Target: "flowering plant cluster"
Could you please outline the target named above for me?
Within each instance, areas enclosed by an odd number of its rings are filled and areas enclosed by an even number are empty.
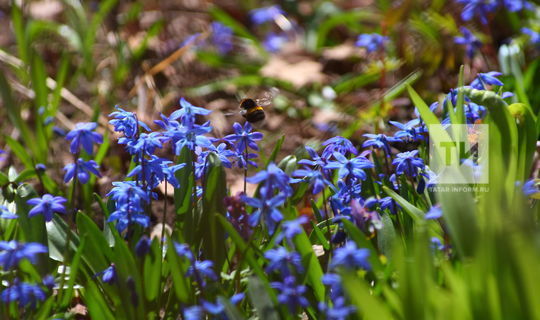
[[[528,101],[532,72],[522,75],[510,51],[500,56],[503,73],[475,66],[486,49],[485,40],[471,22],[476,20],[487,29],[499,13],[527,16],[535,7],[532,2],[492,0],[451,1],[469,25],[453,28],[448,37],[465,50],[467,69],[461,68],[458,85],[439,96],[429,96],[429,106],[411,86],[410,78],[389,91],[388,96],[407,90],[409,111],[386,118],[386,96],[377,98],[375,124],[342,131],[302,145],[291,155],[283,155],[283,139],[273,142],[267,132],[248,121],[233,122],[223,135],[210,120],[214,111],[181,98],[174,112],[159,115],[153,122],[117,105],[107,118],[73,125],[61,142],[67,146],[58,178],[48,160],[21,159],[26,169],[19,172],[13,167],[0,175],[0,319],[68,319],[88,317],[94,319],[369,319],[466,318],[540,318],[538,280],[540,222],[537,141],[540,131],[539,109]],[[430,143],[441,138],[431,132],[430,126],[466,126],[468,141],[475,142],[474,128],[482,124],[489,126],[488,153],[480,155],[483,165],[475,157],[458,156],[459,163],[471,168],[475,175],[489,177],[489,184],[445,185],[429,153]],[[285,4],[249,9],[249,26],[266,37],[259,49],[284,54],[284,46],[303,39],[303,31],[297,24],[305,12],[286,13]],[[394,50],[402,50],[383,25],[394,18],[389,14],[380,29],[358,34],[351,51],[360,53],[377,68],[382,85]],[[246,27],[228,22],[226,13],[216,9],[212,13],[223,22],[212,22],[206,42],[216,54],[205,59],[222,58],[235,53],[239,33],[254,41]],[[321,26],[321,33],[340,32],[337,20],[357,28],[358,12],[343,14]],[[44,106],[32,120],[47,139],[60,130],[47,127],[53,122]],[[366,78],[347,79],[327,91],[327,102],[372,76],[370,69]],[[538,45],[540,35],[531,27],[520,30],[532,44]],[[325,6],[313,18],[312,25],[337,8],[323,0]],[[323,47],[314,34],[304,35],[314,54]],[[14,138],[6,139],[17,156],[26,154],[24,148]],[[116,148],[114,156],[107,157],[108,148]],[[416,27],[421,31],[423,21],[416,20]]]

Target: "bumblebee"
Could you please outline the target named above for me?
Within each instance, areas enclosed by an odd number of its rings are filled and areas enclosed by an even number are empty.
[[[278,94],[279,90],[273,87],[270,91],[264,92],[263,97],[258,99],[246,98],[242,99],[239,104],[239,108],[241,109],[240,114],[249,122],[254,124],[258,124],[263,122],[266,117],[265,112],[263,107],[271,104],[274,97]]]
[[[240,113],[248,122],[253,123],[258,123],[264,120],[266,116],[263,107],[257,103],[254,99],[248,98],[244,98],[246,99],[241,100],[240,105],[241,110]]]

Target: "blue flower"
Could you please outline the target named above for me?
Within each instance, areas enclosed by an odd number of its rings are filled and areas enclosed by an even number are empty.
[[[327,140],[322,144],[325,148],[322,153],[322,158],[327,160],[331,158],[330,157],[336,153],[339,153],[345,156],[348,153],[352,154],[357,155],[358,153],[357,149],[353,146],[352,142],[347,139],[340,136],[336,136]]]
[[[110,284],[114,283],[117,279],[117,274],[115,265],[112,262],[109,267],[108,267],[104,270],[95,274],[96,277],[101,276],[102,281],[106,283]]]
[[[42,214],[47,222],[52,220],[54,213],[66,213],[65,209],[64,204],[67,200],[65,198],[58,196],[53,196],[49,194],[45,194],[40,198],[34,198],[27,201],[27,204],[34,206],[28,213],[29,218],[38,214]]]
[[[503,86],[504,84],[498,79],[496,78],[502,75],[502,73],[494,71],[490,71],[492,72],[484,73],[479,73],[475,79],[473,81],[470,86],[475,89],[481,90],[485,90],[486,89],[486,85],[492,85]]]
[[[196,125],[194,124],[190,127],[186,126],[182,126],[178,127],[174,130],[170,130],[165,132],[164,134],[173,141],[175,154],[179,155],[182,149],[186,147],[190,150],[194,151],[197,146],[205,148],[209,148],[212,144],[208,137],[203,135],[211,132],[211,128],[208,122],[201,125]]]
[[[391,153],[389,141],[391,143],[392,139],[383,134],[364,134],[363,136],[368,138],[369,139],[365,141],[362,146],[364,148],[371,147],[379,149],[381,149],[385,152],[386,156],[386,157],[390,157]]]
[[[533,10],[534,6],[529,1],[523,0],[502,0],[502,3],[509,11],[514,12],[525,10]]]
[[[45,293],[40,286],[28,283],[23,282],[19,282],[19,280],[15,279],[12,284],[7,289],[3,290],[1,294],[1,298],[4,303],[9,303],[14,301],[18,302],[20,306],[26,306],[30,304],[32,308],[36,306],[37,301],[42,301],[46,299]]]
[[[136,254],[141,257],[145,255],[150,251],[152,241],[147,237],[149,236],[143,235],[136,244],[135,249]]]
[[[184,319],[187,320],[200,320],[203,318],[204,312],[203,308],[199,306],[190,306],[192,307],[185,308],[183,314]]]
[[[522,190],[524,195],[528,197],[530,197],[534,199],[540,199],[540,190],[538,186],[538,180],[536,179],[530,179],[523,185]]]
[[[43,172],[47,170],[47,168],[45,164],[39,163],[35,165],[35,170],[39,172]]]
[[[316,151],[312,148],[308,146],[305,146],[306,151],[307,151],[311,158],[312,159],[302,159],[298,161],[298,164],[309,165],[307,166],[318,167],[323,167],[326,163],[326,161],[318,155],[317,151]]]
[[[10,211],[6,206],[2,205],[0,205],[0,218],[5,219],[14,219],[18,218],[18,216]]]
[[[248,122],[246,122],[243,127],[238,123],[233,123],[234,134],[227,135],[224,139],[230,142],[235,144],[236,149],[238,153],[245,153],[248,147],[254,150],[259,150],[256,141],[262,140],[263,134],[259,132],[252,132],[252,125]]]
[[[521,30],[522,33],[528,35],[530,43],[536,46],[540,46],[540,33],[537,32],[531,29],[523,27]]]
[[[325,169],[339,169],[338,174],[339,178],[354,177],[361,180],[364,180],[368,177],[364,170],[365,169],[373,168],[374,164],[370,162],[367,158],[360,156],[351,159],[347,159],[346,157],[341,154],[336,152],[334,156],[337,161],[330,161],[325,167]]]
[[[93,143],[100,144],[103,142],[103,137],[98,133],[93,131],[97,128],[97,123],[91,122],[89,123],[77,123],[74,129],[66,135],[66,139],[71,141],[70,148],[70,152],[73,154],[79,154],[81,147],[89,154],[93,153]]]
[[[381,199],[380,199],[379,203],[382,211],[383,210],[387,209],[393,214],[397,214],[397,211],[400,207],[394,199],[390,197],[385,197]]]
[[[416,126],[417,127],[420,123],[420,119],[414,119],[404,124],[394,121],[389,121],[390,124],[396,127],[401,130],[397,131],[394,135],[394,138],[398,139],[411,140],[416,140],[419,138],[417,130]]]
[[[65,166],[63,171],[66,171],[64,178],[64,182],[66,183],[70,181],[74,178],[75,174],[77,175],[77,180],[83,184],[87,183],[90,177],[90,174],[94,174],[98,177],[102,177],[98,170],[99,168],[98,164],[93,160],[85,161],[81,158],[79,158],[76,163],[71,163]]]
[[[47,247],[39,243],[20,243],[14,240],[9,241],[0,241],[0,264],[5,271],[17,266],[22,259],[27,259],[33,264],[35,264],[37,260],[37,254],[42,253],[48,253]]]
[[[209,260],[200,261],[196,260],[198,261],[193,262],[191,266],[189,267],[186,275],[192,277],[194,276],[196,280],[202,287],[206,286],[205,278],[208,278],[216,282],[218,278],[213,270],[213,262]]]
[[[156,188],[162,181],[166,180],[176,188],[180,188],[179,183],[175,176],[175,172],[187,165],[183,163],[176,165],[168,166],[174,162],[152,155],[151,159],[142,158],[141,164],[137,165],[127,176],[130,177],[137,176],[138,181],[144,181],[152,188]]]
[[[487,15],[493,12],[497,9],[498,5],[497,0],[457,0],[457,2],[465,5],[465,6],[461,14],[462,19],[466,21],[470,21],[476,16],[479,18],[482,24],[487,24],[488,20],[487,19]]]
[[[356,311],[355,307],[347,304],[344,296],[340,296],[332,300],[332,305],[331,307],[323,302],[319,302],[319,310],[325,315],[325,319],[330,320],[345,320],[352,314]]]
[[[119,144],[126,144],[126,150],[132,155],[136,155],[136,161],[140,161],[140,158],[144,155],[153,155],[156,148],[162,148],[163,142],[166,138],[161,135],[161,133],[156,132],[148,133],[142,133],[137,137],[131,138],[123,137],[118,140]]]
[[[262,183],[260,190],[261,195],[265,198],[271,198],[274,194],[274,190],[277,189],[285,196],[291,196],[293,191],[290,185],[291,179],[287,174],[273,163],[270,163],[266,170],[262,170],[257,173],[253,176],[247,178],[247,182],[254,184],[258,183]]]
[[[148,203],[150,200],[148,193],[141,188],[135,181],[124,181],[120,182],[112,182],[113,188],[108,192],[107,196],[118,203],[137,202],[144,201],[142,202]]]
[[[397,154],[397,157],[393,160],[392,164],[396,166],[396,174],[405,174],[411,177],[416,177],[418,173],[418,170],[422,170],[425,166],[423,160],[420,158],[416,157],[418,153],[418,149],[413,151],[410,151]]]
[[[430,247],[434,250],[443,250],[445,247],[439,238],[435,237],[431,237],[430,242]]]
[[[465,46],[466,54],[469,59],[472,59],[476,51],[479,50],[482,45],[482,44],[467,28],[463,27],[460,28],[462,35],[463,36],[455,37],[453,41],[457,44],[463,45]]]
[[[349,241],[344,247],[338,248],[335,252],[331,263],[330,268],[334,269],[338,267],[342,267],[352,269],[361,268],[366,270],[370,270],[370,265],[368,259],[370,255],[370,251],[368,249],[362,248],[359,249],[354,242]]]
[[[283,279],[283,282],[272,282],[271,286],[279,291],[278,298],[279,303],[287,305],[290,311],[293,313],[297,310],[298,307],[305,307],[309,306],[308,300],[303,296],[306,291],[306,286],[302,285],[296,285],[296,279],[292,276],[288,276]]]
[[[323,190],[325,186],[330,186],[333,184],[328,180],[326,179],[321,171],[316,169],[296,169],[292,174],[292,176],[299,177],[308,182],[312,188],[312,193],[317,194]]]
[[[264,255],[267,260],[268,258],[269,263],[265,270],[268,274],[276,270],[280,272],[284,275],[288,275],[291,274],[291,269],[288,267],[293,267],[292,271],[302,272],[303,268],[301,263],[301,259],[300,255],[296,252],[290,252],[284,247],[279,247],[266,251]]]
[[[389,40],[389,38],[385,36],[379,34],[373,33],[371,34],[360,34],[356,42],[356,46],[363,48],[366,48],[367,52],[370,53],[376,51],[383,50],[386,44]]]
[[[250,15],[252,22],[256,25],[258,25],[263,24],[267,22],[274,21],[275,19],[281,15],[284,15],[284,12],[279,5],[274,5],[272,6],[255,9],[250,11]]]
[[[273,197],[266,200],[246,197],[244,195],[243,199],[246,204],[256,209],[248,218],[248,222],[251,227],[256,226],[259,222],[262,215],[267,223],[269,230],[274,231],[276,223],[280,223],[283,218],[283,216],[278,208],[280,206],[285,202],[286,197],[283,193],[279,193],[279,194]]]
[[[441,218],[443,214],[441,207],[438,205],[434,205],[436,206],[432,206],[429,211],[425,214],[424,218],[428,220],[433,220]]]
[[[225,54],[231,51],[233,47],[232,42],[233,38],[233,34],[232,29],[219,22],[212,22],[212,36],[211,38],[212,42],[215,46],[220,54]]]
[[[175,250],[180,257],[182,257],[186,258],[191,261],[194,261],[194,256],[190,248],[187,244],[181,244],[174,242]]]
[[[292,241],[295,236],[302,233],[304,230],[302,226],[303,225],[307,223],[308,223],[309,219],[305,216],[301,216],[296,219],[283,222],[282,227],[283,231],[278,236],[276,239],[276,242],[280,243],[283,238],[289,239],[287,240]]]
[[[185,126],[190,127],[195,123],[195,115],[208,115],[213,111],[203,108],[194,106],[190,103],[184,98],[182,97],[179,102],[181,107],[180,109],[175,111],[170,115],[169,120],[176,120],[181,119],[180,123]]]
[[[278,34],[271,32],[266,35],[266,36],[263,42],[263,45],[265,49],[269,52],[274,53],[280,51],[286,43],[287,43],[288,39],[287,35],[282,33]]]
[[[42,284],[50,290],[51,290],[55,287],[56,283],[56,282],[53,276],[51,275],[46,275],[42,280]]]
[[[118,106],[114,106],[116,111],[109,114],[109,117],[114,117],[114,119],[108,122],[113,125],[116,132],[123,132],[126,137],[130,138],[134,138],[138,134],[139,130],[139,126],[146,130],[146,131],[150,131],[150,128],[143,122],[138,120],[135,113],[126,111]]]

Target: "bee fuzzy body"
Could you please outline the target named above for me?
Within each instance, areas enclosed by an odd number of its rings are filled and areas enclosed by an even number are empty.
[[[265,113],[263,107],[258,104],[254,99],[248,99],[244,99],[240,102],[241,114],[248,122],[253,123],[257,123],[262,122],[265,118]]]

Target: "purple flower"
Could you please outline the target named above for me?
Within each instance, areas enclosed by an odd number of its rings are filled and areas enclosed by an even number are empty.
[[[6,206],[2,205],[0,205],[0,218],[3,219],[14,219],[18,218],[18,216],[10,211]]]
[[[344,247],[338,248],[335,252],[331,263],[330,268],[334,269],[338,267],[342,267],[352,269],[361,268],[366,270],[370,270],[370,265],[368,259],[370,255],[370,251],[368,249],[362,248],[359,249],[354,242],[349,241]]]
[[[174,242],[175,250],[180,257],[182,257],[186,258],[191,261],[194,261],[194,256],[190,248],[187,244],[181,244]]]
[[[279,243],[284,238],[289,239],[287,240],[292,241],[295,236],[302,233],[304,230],[302,226],[302,225],[307,223],[310,220],[305,216],[301,216],[296,219],[286,221],[282,223],[283,232],[279,234],[275,241]]]
[[[391,142],[393,138],[390,138],[383,134],[364,134],[363,136],[369,139],[367,140],[363,143],[362,148],[372,147],[377,149],[381,149],[385,152],[386,156],[386,157],[390,157],[391,153],[389,142]]]
[[[263,42],[263,45],[265,49],[269,52],[274,53],[280,51],[283,47],[288,41],[288,39],[287,35],[282,33],[278,34],[271,32],[266,35],[266,36]]]
[[[336,152],[333,157],[338,161],[330,161],[325,167],[325,169],[338,169],[338,174],[339,178],[354,177],[361,180],[364,180],[368,177],[364,170],[365,169],[373,168],[374,164],[364,157],[360,156],[351,159],[347,159],[346,157],[341,154]]]
[[[418,174],[418,170],[422,170],[425,166],[423,160],[417,157],[418,151],[414,150],[415,151],[410,151],[397,154],[397,157],[393,160],[392,164],[396,166],[396,174],[405,174],[409,176],[415,178]]]
[[[64,204],[67,200],[65,198],[58,196],[53,196],[49,194],[45,194],[40,198],[34,198],[27,201],[27,204],[34,206],[28,213],[29,218],[38,214],[42,214],[47,222],[52,220],[54,213],[61,213],[65,214],[66,212]]]
[[[27,259],[33,264],[35,264],[37,259],[37,254],[42,253],[48,253],[47,247],[46,247],[40,243],[21,243],[14,240],[9,241],[0,241],[0,264],[5,271],[17,266],[22,259]]]
[[[381,199],[380,199],[379,203],[382,211],[383,210],[388,209],[392,214],[396,214],[398,209],[400,208],[400,207],[393,198],[389,197],[385,197]]]
[[[297,169],[291,174],[296,177],[301,177],[305,181],[309,183],[312,188],[312,194],[318,194],[323,190],[325,186],[330,186],[333,184],[328,180],[326,179],[321,171],[316,169]]]
[[[371,34],[363,34],[359,35],[356,42],[356,46],[366,49],[368,53],[376,51],[383,50],[386,44],[389,40],[389,38],[385,36],[379,34],[373,33]]]
[[[412,140],[416,140],[419,138],[417,132],[417,128],[416,128],[420,123],[420,119],[413,119],[404,124],[394,121],[389,121],[390,124],[400,129],[399,131],[395,132],[394,137],[396,139]]]
[[[26,306],[30,304],[32,308],[36,306],[37,301],[43,301],[46,297],[44,292],[40,286],[28,283],[22,282],[21,283],[18,279],[14,279],[13,284],[6,289],[2,291],[1,296],[2,301],[7,304],[14,301],[18,302],[20,306]]]
[[[540,190],[538,186],[538,180],[536,179],[530,179],[523,185],[522,190],[524,195],[535,199],[540,198]]]
[[[296,270],[297,271],[302,273],[303,269],[300,255],[296,252],[290,252],[284,247],[281,246],[274,249],[271,249],[265,252],[264,257],[269,260],[269,263],[265,270],[268,274],[276,270],[280,272],[284,275],[288,275],[292,273],[290,267],[293,267],[292,271]]]
[[[250,11],[250,15],[252,22],[256,25],[258,25],[263,24],[267,22],[274,21],[275,19],[281,15],[284,15],[284,12],[279,5],[274,5],[272,6],[255,9]]]
[[[197,261],[193,262],[191,266],[189,267],[186,276],[194,276],[199,283],[202,287],[206,286],[205,278],[212,279],[210,280],[216,281],[219,279],[213,270],[213,262],[209,260],[203,261]]]
[[[232,29],[219,22],[212,22],[212,32],[211,41],[215,46],[220,54],[226,54],[231,51],[233,47],[232,42],[233,38],[233,34]]]
[[[168,166],[174,162],[152,155],[151,159],[143,158],[141,164],[137,165],[127,176],[130,177],[137,176],[137,180],[146,182],[150,188],[155,188],[163,181],[167,179],[175,188],[179,188],[180,186],[174,174],[178,170],[184,167],[186,164],[181,164],[170,166]]]
[[[497,9],[498,5],[497,0],[457,0],[457,2],[465,5],[465,6],[461,14],[462,19],[466,21],[470,21],[476,16],[479,18],[482,24],[487,24],[488,20],[487,19],[487,15],[493,12]]]
[[[136,156],[136,161],[139,161],[143,155],[153,155],[156,148],[162,148],[163,143],[166,138],[161,135],[161,133],[156,132],[148,133],[142,133],[137,137],[131,138],[123,137],[118,140],[119,144],[126,144],[126,150],[132,155]]]
[[[466,54],[469,59],[472,59],[476,50],[479,50],[482,45],[482,44],[467,28],[463,27],[460,28],[462,35],[463,36],[455,37],[453,41],[457,44],[463,45],[465,46]]]
[[[203,318],[204,312],[203,308],[199,306],[190,306],[192,307],[185,308],[183,314],[184,319],[187,320],[200,320]]]
[[[283,279],[283,282],[272,282],[271,286],[279,291],[278,298],[279,303],[287,305],[289,309],[294,314],[298,307],[305,307],[309,306],[308,300],[303,296],[306,291],[306,286],[302,285],[297,285],[295,277],[291,276],[288,276]]]
[[[252,127],[250,123],[246,122],[243,127],[238,123],[233,123],[234,134],[227,135],[224,139],[230,142],[235,144],[238,153],[245,153],[248,147],[254,150],[259,150],[256,141],[262,140],[263,134],[259,132],[252,132]]]
[[[136,254],[141,257],[145,255],[150,251],[152,241],[147,237],[149,236],[143,235],[136,244],[135,249]]]
[[[118,106],[114,106],[116,111],[109,114],[109,117],[113,117],[114,119],[108,122],[113,125],[115,131],[119,132],[123,132],[126,137],[130,138],[134,138],[138,134],[139,130],[139,126],[146,130],[146,131],[150,131],[150,128],[143,122],[138,120],[135,113],[126,111]]]
[[[104,141],[102,137],[99,133],[93,131],[97,128],[97,123],[92,122],[88,123],[77,123],[74,129],[66,135],[66,139],[71,141],[70,148],[70,152],[73,154],[79,154],[81,147],[89,154],[93,154],[93,143],[100,144]]]
[[[196,115],[208,115],[213,111],[198,107],[197,107],[188,102],[185,98],[181,97],[180,102],[181,109],[175,111],[170,115],[169,120],[176,120],[180,119],[181,121],[180,123],[185,126],[190,127],[194,124]]]
[[[90,174],[94,174],[98,177],[102,177],[98,170],[99,168],[98,164],[93,160],[85,161],[81,158],[79,158],[76,163],[70,163],[64,167],[64,171],[66,171],[64,178],[64,182],[66,183],[70,181],[74,178],[75,174],[77,175],[77,180],[81,182],[82,184],[86,184],[90,178]]]
[[[433,220],[441,218],[443,214],[441,207],[438,205],[434,205],[436,206],[432,206],[429,211],[425,214],[424,218],[428,220]]]
[[[251,227],[255,226],[259,223],[261,216],[264,217],[267,223],[269,230],[273,231],[277,223],[281,222],[283,220],[283,216],[278,208],[280,206],[285,202],[286,197],[282,192],[277,195],[269,198],[265,200],[263,199],[251,198],[243,196],[243,199],[246,204],[256,209],[250,216],[249,214],[248,222]]]
[[[253,176],[247,178],[247,182],[254,184],[258,183],[262,183],[260,190],[260,192],[263,198],[271,198],[274,194],[274,190],[277,189],[285,196],[291,196],[293,191],[290,185],[291,179],[287,174],[273,163],[270,163],[266,170],[260,171]]]
[[[115,265],[112,262],[109,267],[108,267],[104,270],[95,274],[96,277],[101,276],[102,281],[106,283],[110,284],[114,283],[117,279],[117,274]]]
[[[353,146],[352,142],[347,139],[340,136],[336,136],[327,140],[322,144],[325,148],[322,153],[322,158],[327,160],[333,155],[337,152],[345,156],[348,152],[355,155],[359,154],[358,153],[357,149]]]
[[[496,78],[502,75],[502,73],[494,71],[490,71],[492,72],[484,73],[479,73],[475,79],[473,81],[470,86],[475,89],[482,90],[486,90],[486,85],[492,85],[503,86],[504,84],[498,79]]]
[[[509,11],[514,12],[525,10],[533,10],[534,6],[529,1],[523,0],[502,0],[502,3]]]
[[[528,35],[530,43],[536,46],[540,46],[540,33],[528,28],[522,28],[521,31],[524,34]]]
[[[318,167],[316,166],[323,167],[326,163],[326,161],[318,155],[317,151],[316,151],[312,148],[308,146],[305,147],[305,148],[309,155],[310,155],[311,159],[303,159],[298,161],[298,164],[309,165],[307,166]]]

